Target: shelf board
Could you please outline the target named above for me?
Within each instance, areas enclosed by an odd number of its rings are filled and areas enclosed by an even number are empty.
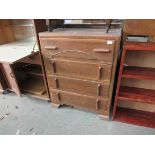
[[[155,80],[155,68],[141,67],[131,66],[127,66],[129,67],[124,67],[122,75],[123,78],[130,78],[134,79],[147,80]]]
[[[138,110],[123,108],[118,107],[116,111],[115,118],[112,120],[116,121],[120,121],[120,122],[132,124],[146,127],[155,128],[155,115],[154,113],[146,112]]]
[[[23,72],[30,74],[36,75],[43,76],[42,70],[41,66],[37,65],[27,65],[29,66],[22,67],[18,69],[18,71]]]
[[[155,104],[155,90],[146,89],[140,88],[130,87],[122,86],[121,85],[119,94],[118,99],[120,100],[140,102],[148,104]]]
[[[47,101],[51,101],[50,100],[48,96],[47,91],[42,95],[37,95],[39,94],[35,95],[37,94],[25,93],[25,94],[35,98],[40,99]]]
[[[27,93],[29,93],[41,96],[42,95],[44,95],[46,91],[45,84],[43,78],[32,78],[34,79],[29,78],[25,80],[20,84],[20,86],[21,90]]]
[[[151,52],[149,51],[155,52],[155,43],[153,42],[126,42],[125,45],[126,50],[136,51],[136,52],[140,51],[149,52],[147,51]]]

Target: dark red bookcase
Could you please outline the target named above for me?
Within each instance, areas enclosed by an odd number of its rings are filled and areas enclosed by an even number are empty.
[[[151,112],[138,110],[126,108],[118,107],[118,101],[124,101],[124,105],[126,100],[127,101],[134,102],[149,104],[154,104],[155,106],[155,90],[140,88],[124,86],[121,86],[121,82],[123,78],[126,79],[147,80],[151,80],[155,82],[155,68],[144,67],[130,66],[126,66],[124,65],[126,56],[127,56],[127,52],[155,52],[155,43],[153,42],[125,42],[121,58],[121,62],[120,67],[118,80],[115,98],[113,112],[113,120],[116,121],[124,122],[137,125],[148,127],[155,128],[155,113]]]

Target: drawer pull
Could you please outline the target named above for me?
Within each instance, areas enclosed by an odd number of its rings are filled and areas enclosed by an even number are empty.
[[[55,78],[55,83],[57,89],[58,87],[58,79]]]
[[[10,76],[13,78],[14,78],[13,74],[14,73],[10,72]]]
[[[108,49],[94,49],[93,51],[97,53],[109,53],[111,51]]]
[[[97,89],[97,96],[101,95],[100,94],[100,90],[101,84],[98,84]]]
[[[48,50],[55,50],[59,48],[56,46],[45,46],[45,49]]]
[[[53,72],[54,73],[56,73],[55,62],[52,62]]]
[[[101,71],[102,67],[100,66],[99,65],[98,72],[98,81],[101,77]]]
[[[96,102],[96,110],[100,109],[99,108],[99,99],[97,99]]]
[[[57,101],[60,101],[60,95],[58,91],[57,94]]]

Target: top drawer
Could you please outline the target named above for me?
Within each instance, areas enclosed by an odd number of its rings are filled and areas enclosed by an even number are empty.
[[[51,58],[61,58],[84,59],[95,60],[107,62],[112,62],[113,58],[114,51],[115,47],[115,40],[94,39],[76,39],[58,38],[47,38],[45,39],[41,38],[42,53],[45,55],[49,56]]]

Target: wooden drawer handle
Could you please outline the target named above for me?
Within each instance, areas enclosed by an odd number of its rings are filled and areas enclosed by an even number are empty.
[[[59,48],[56,46],[45,46],[45,49],[48,50],[55,50]]]
[[[100,109],[99,108],[99,99],[97,99],[96,102],[96,110]]]
[[[57,89],[58,87],[58,80],[59,79],[55,78],[55,83]]]
[[[100,66],[99,65],[98,72],[98,81],[101,77],[101,71],[102,67]]]
[[[58,91],[57,94],[57,101],[60,101],[60,95]]]
[[[56,73],[55,62],[52,62],[53,72],[54,73]]]
[[[101,95],[100,94],[100,92],[101,84],[98,84],[97,87],[97,96]]]
[[[94,49],[93,51],[97,53],[109,53],[110,51],[110,49]]]

